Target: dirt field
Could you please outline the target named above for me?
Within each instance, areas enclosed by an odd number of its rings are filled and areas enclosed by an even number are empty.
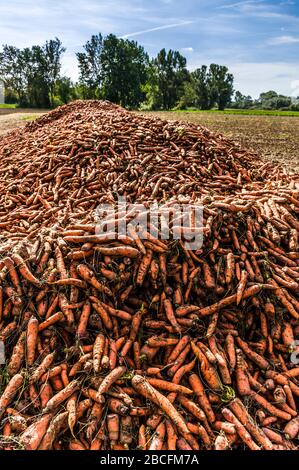
[[[222,133],[231,138],[235,139],[242,145],[258,152],[264,157],[272,161],[281,163],[287,166],[291,166],[294,170],[299,171],[299,118],[295,117],[265,116],[233,115],[227,115],[212,113],[170,112],[145,113],[148,114],[153,114],[164,119],[182,120],[187,121],[205,126],[216,132]],[[46,111],[42,110],[39,111],[27,109],[0,109],[0,136],[13,129],[18,127],[22,127],[30,120],[34,119]]]
[[[37,111],[36,109],[0,109],[0,137],[7,132],[14,129],[18,127],[23,127],[29,120],[34,119],[45,112],[44,110]]]
[[[164,119],[183,120],[198,124],[203,125],[216,132],[221,133],[237,141],[244,146],[258,152],[263,156],[275,162],[279,162],[287,166],[291,166],[294,170],[299,171],[299,118],[295,117],[265,116],[233,115],[199,112],[194,113],[190,112],[158,112],[152,113]]]

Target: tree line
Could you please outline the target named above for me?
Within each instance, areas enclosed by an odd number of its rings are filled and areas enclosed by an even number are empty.
[[[58,38],[47,41],[44,45],[21,49],[5,44],[0,52],[0,79],[4,82],[6,93],[6,102],[15,102],[24,107],[53,107],[77,99],[106,99],[131,109],[180,109],[193,108],[207,110],[217,107],[220,111],[227,107],[244,108],[264,107],[268,109],[290,108],[294,105],[291,99],[271,91],[260,95],[259,100],[254,100],[249,96],[244,96],[238,91],[234,92],[234,78],[226,66],[217,64],[205,65],[191,72],[187,68],[187,60],[179,51],[162,49],[155,58],[150,58],[144,48],[135,41],[119,38],[112,34],[105,36],[100,34],[92,36],[84,45],[82,52],[76,53],[79,71],[79,79],[77,83],[73,83],[70,78],[61,75],[61,62],[65,49]]]

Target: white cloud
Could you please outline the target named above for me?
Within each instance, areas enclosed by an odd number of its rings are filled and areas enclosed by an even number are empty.
[[[299,43],[299,37],[284,35],[286,36],[280,36],[269,39],[268,42],[269,45],[286,45]]]
[[[140,31],[129,33],[121,36],[123,39],[127,38],[140,35],[147,33],[173,28],[194,23],[194,21],[181,21],[183,22],[164,25]]]
[[[294,90],[293,85],[299,78],[299,63],[288,63],[284,62],[266,63],[256,63],[236,63],[229,64],[230,71],[234,74],[235,80],[235,89],[239,89],[243,93],[250,94],[254,97],[258,97],[260,93],[272,89],[282,94],[290,96]]]
[[[183,52],[187,53],[190,52],[188,53],[194,52],[194,51],[193,47],[184,47],[180,49],[182,53]]]

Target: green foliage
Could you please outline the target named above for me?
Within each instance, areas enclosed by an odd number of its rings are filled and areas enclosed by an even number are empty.
[[[144,87],[147,80],[147,76],[148,56],[145,52],[143,47],[139,46],[136,42],[123,39],[111,34],[104,38],[99,34],[86,43],[84,47],[85,52],[77,54],[80,72],[80,83],[84,98],[103,98],[126,107],[133,108],[138,107],[145,97]]]
[[[152,101],[152,109],[170,109],[176,106],[184,94],[185,88],[185,84],[189,79],[189,73],[186,67],[186,58],[181,55],[178,51],[169,50],[168,52],[163,48],[158,54],[156,58],[151,61],[149,75],[151,82],[150,92],[146,99]]]
[[[271,90],[267,92],[260,94],[259,101],[261,108],[267,110],[276,109],[289,108],[292,104],[292,99],[289,97],[282,95],[277,94],[276,92]]]
[[[79,82],[81,86],[82,97],[85,99],[94,99],[98,98],[100,93],[99,91],[102,85],[102,63],[101,59],[103,50],[103,38],[100,32],[98,35],[93,35],[90,40],[83,46],[84,52],[77,53],[78,64],[80,73]]]
[[[59,77],[61,65],[61,57],[65,50],[60,40],[56,38],[47,42],[42,46],[37,45],[30,48],[19,49],[12,46],[4,45],[1,53],[0,51],[0,75],[4,83],[10,94],[16,96],[20,106],[43,107],[49,107],[53,104],[55,83]]]
[[[251,96],[247,95],[249,96],[244,95],[238,91],[236,91],[234,99],[234,103],[233,101],[232,106],[233,108],[242,109],[247,109],[251,108],[254,104],[254,102]]]

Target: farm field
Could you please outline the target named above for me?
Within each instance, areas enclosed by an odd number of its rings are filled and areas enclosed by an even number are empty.
[[[42,110],[30,109],[15,108],[17,109],[11,108],[0,108],[0,137],[7,132],[12,130],[16,128],[23,127],[28,120],[32,120],[38,117],[46,111]]]
[[[243,146],[253,150],[259,153],[273,162],[282,164],[292,168],[297,171],[299,170],[299,117],[282,116],[248,115],[225,114],[220,112],[192,112],[184,111],[171,112],[150,112],[145,114],[152,114],[163,119],[181,120],[205,126],[214,132],[221,133],[237,141]]]

